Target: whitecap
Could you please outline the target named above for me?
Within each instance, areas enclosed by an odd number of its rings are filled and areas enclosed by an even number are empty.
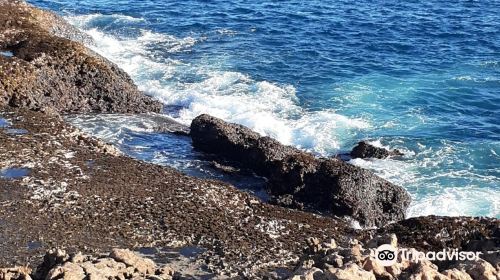
[[[120,14],[115,14],[107,15],[96,13],[95,14],[79,15],[71,15],[64,17],[67,21],[78,28],[85,29],[94,24],[98,21],[104,21],[126,23],[132,23],[143,22],[145,18],[138,18],[126,15]]]
[[[457,186],[458,187],[440,188],[436,188],[440,191],[434,194],[429,194],[412,203],[408,211],[408,217],[431,215],[456,216],[481,216],[500,217],[500,190],[474,186],[463,187]]]
[[[149,47],[156,49],[161,46],[163,52],[170,53],[191,50],[199,41],[192,37],[180,38],[170,35],[144,31],[136,38],[122,38],[106,34],[96,28],[85,28],[100,15],[70,17],[71,22],[84,29],[95,41],[97,45],[89,47],[111,60],[130,74],[141,90],[155,97],[168,106],[174,106],[183,108],[173,116],[180,122],[188,125],[197,116],[204,113],[210,114],[228,121],[245,125],[264,135],[273,137],[285,144],[292,145],[323,155],[327,155],[337,152],[344,142],[361,130],[371,129],[371,126],[367,120],[359,118],[350,118],[339,114],[332,110],[309,111],[301,107],[293,85],[275,83],[268,81],[258,81],[243,73],[228,71],[221,71],[219,67],[214,67],[213,61],[223,62],[223,58],[212,58],[201,64],[193,65],[177,60],[155,57]],[[176,80],[176,76],[193,75],[197,77],[194,81]]]

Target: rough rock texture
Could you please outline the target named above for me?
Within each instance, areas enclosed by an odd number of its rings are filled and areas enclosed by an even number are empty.
[[[350,216],[367,226],[379,226],[391,221],[403,220],[405,211],[410,202],[410,198],[405,190],[378,177],[371,172],[335,159],[317,159],[313,155],[289,146],[282,145],[277,141],[268,137],[262,137],[257,133],[243,126],[227,123],[217,118],[207,115],[202,115],[193,120],[191,127],[191,133],[194,147],[203,151],[215,154],[238,163],[269,179],[269,188],[272,195],[277,196],[277,201],[286,201],[285,205],[298,205],[305,204],[312,208],[333,213],[340,216]]]
[[[487,251],[500,249],[500,220],[493,218],[453,217],[425,216],[407,219],[387,226],[374,231],[378,234],[397,233],[400,238],[400,242],[406,246],[424,250],[439,250],[443,248],[459,248],[463,250],[478,251]],[[372,230],[364,233],[373,234]]]
[[[171,133],[184,136],[189,136],[190,132],[190,128],[188,126],[184,125],[165,115],[157,114],[141,114],[140,116],[142,120],[149,120],[155,123],[154,131],[162,133]]]
[[[34,279],[43,279],[47,280],[66,279],[76,280],[93,279],[144,279],[167,280],[173,279],[174,274],[174,270],[168,265],[161,267],[157,266],[153,260],[143,257],[127,249],[113,249],[110,254],[98,257],[94,257],[90,255],[85,255],[78,253],[70,256],[64,250],[56,249],[50,249],[44,257],[44,261],[37,269],[33,276]]]
[[[407,279],[422,280],[426,279],[441,280],[474,279],[495,280],[500,278],[500,266],[496,266],[482,259],[451,262],[447,263],[433,263],[429,260],[405,259],[401,253],[397,253],[397,260],[393,265],[383,266],[376,258],[375,248],[383,244],[391,244],[394,248],[405,249],[413,253],[425,252],[399,245],[397,236],[393,234],[378,236],[362,245],[358,240],[353,239],[350,245],[342,247],[329,240],[322,242],[317,238],[309,238],[303,255],[289,279],[295,280],[308,279],[336,280],[343,279],[347,280],[364,279]]]
[[[0,268],[0,280],[30,280],[32,279],[30,275],[32,270],[30,268],[26,267],[15,267],[13,268]]]
[[[384,148],[378,147],[375,146],[365,141],[362,141],[357,144],[353,149],[349,155],[353,158],[374,158],[383,159],[392,156],[400,156],[404,154],[398,150],[388,150]]]
[[[85,36],[73,29],[60,18],[49,12],[38,9],[21,1],[0,0],[0,51],[9,51],[14,55],[11,57],[0,55],[0,106],[6,105],[37,110],[49,107],[59,112],[67,113],[76,112],[119,112],[123,113],[161,111],[162,105],[140,92],[126,73],[111,62],[89,50],[80,43],[56,36],[65,36],[72,39],[86,40]]]
[[[340,241],[355,233],[344,222],[298,211],[265,204],[255,197],[221,181],[199,179],[185,175],[171,168],[146,163],[116,154],[62,121],[57,115],[18,109],[6,108],[0,116],[10,123],[10,127],[0,128],[0,170],[16,167],[29,169],[29,175],[17,178],[5,178],[0,176],[0,239],[2,246],[0,253],[0,267],[38,263],[44,252],[50,248],[59,247],[73,253],[78,250],[85,253],[108,252],[113,248],[156,247],[154,248],[196,246],[206,249],[199,257],[211,273],[230,275],[253,275],[280,267],[293,265],[302,251],[303,240],[312,235],[324,238],[331,236]],[[9,134],[11,128],[27,130],[24,134]]]

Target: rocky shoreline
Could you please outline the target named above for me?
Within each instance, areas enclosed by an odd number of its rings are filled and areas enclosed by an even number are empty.
[[[161,111],[161,104],[140,92],[125,71],[83,46],[91,40],[52,13],[35,8],[22,1],[0,0],[0,50],[12,55],[0,55],[0,265],[0,279],[206,279],[210,278],[289,279],[500,279],[500,220],[491,218],[445,217],[434,216],[405,219],[404,213],[410,199],[404,189],[386,181],[365,170],[335,159],[320,159],[244,128],[205,115],[197,118],[189,129],[156,117],[159,131],[191,136],[195,147],[229,161],[233,166],[216,165],[232,173],[244,167],[268,178],[270,193],[275,196],[275,205],[265,203],[227,183],[188,176],[172,168],[146,163],[127,157],[114,147],[87,135],[65,122],[62,116],[69,113],[144,113]],[[438,250],[450,248],[483,252],[483,258],[475,262],[406,262],[393,267],[380,267],[367,252],[382,241],[389,244],[396,242],[401,247],[422,250]],[[352,155],[380,157],[399,155],[394,151],[386,152],[361,144]],[[350,219],[355,219],[365,226],[378,228],[361,230],[352,227]],[[183,257],[168,257],[171,251],[195,251]]]

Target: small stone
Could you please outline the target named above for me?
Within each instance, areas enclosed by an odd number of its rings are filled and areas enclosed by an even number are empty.
[[[379,278],[384,279],[394,279],[393,275],[386,271],[386,269],[381,265],[379,261],[374,258],[370,256],[368,257],[367,257],[363,263],[363,269],[367,270],[368,271],[372,271],[379,280]]]
[[[56,268],[51,269],[46,277],[46,280],[54,280],[58,279],[65,280],[82,280],[86,278],[86,274],[83,268],[75,263],[67,262],[63,264],[63,265],[55,267]]]
[[[454,268],[452,269],[444,270],[442,274],[452,280],[473,280],[470,275],[469,275],[464,271]]]
[[[336,268],[338,268],[342,267],[344,263],[343,261],[344,257],[343,257],[336,252],[335,253],[328,255],[325,258],[325,262],[330,265],[331,265]]]
[[[457,265],[460,270],[465,270],[473,279],[482,280],[496,280],[500,278],[500,274],[497,269],[496,269],[489,263],[482,259],[475,261],[470,261],[462,263]]]
[[[411,268],[409,270],[411,271],[411,275],[407,275],[406,277],[401,277],[403,278],[411,280],[424,280],[428,279],[439,280],[448,280],[448,278],[444,275],[440,273],[439,274],[438,268],[437,266],[429,261],[425,260],[421,261],[418,261],[420,262],[413,264]]]
[[[376,280],[375,275],[371,272],[364,270],[357,265],[352,263],[343,268],[329,268],[325,273],[327,279],[330,280]]]
[[[366,243],[366,247],[369,248],[376,248],[382,245],[387,244],[391,245],[394,249],[398,247],[398,239],[396,235],[394,234],[387,234],[385,235],[379,235],[373,238]]]
[[[302,268],[306,269],[310,269],[313,268],[314,264],[315,264],[314,260],[306,260],[302,262],[301,267]]]
[[[306,243],[310,251],[314,252],[318,252],[321,248],[320,241],[319,239],[314,237],[309,237],[311,238],[306,239]]]
[[[174,276],[175,272],[173,268],[168,265],[165,265],[165,266],[156,270],[155,274],[165,279],[169,279]]]
[[[331,238],[333,239],[330,239],[322,244],[322,247],[328,249],[336,249],[337,247],[337,245],[335,239]]]
[[[0,280],[30,280],[32,279],[30,275],[31,273],[31,269],[27,267],[16,267],[12,268],[4,268],[0,269]]]
[[[392,156],[400,156],[404,155],[401,151],[397,150],[388,150],[384,148],[378,147],[375,146],[365,141],[362,141],[357,144],[353,149],[350,154],[352,158],[374,158],[383,159]]]
[[[310,268],[312,269],[304,270],[303,270],[299,272],[290,279],[294,280],[321,280],[326,279],[324,274],[322,270],[317,268]]]
[[[73,256],[72,255],[71,261],[75,263],[82,263],[87,260],[87,256],[84,255],[80,252],[78,252],[78,253]]]
[[[153,261],[149,259],[140,257],[135,253],[127,249],[114,249],[109,256],[119,262],[123,262],[128,266],[134,267],[138,272],[146,274],[153,274],[155,270],[155,265]]]

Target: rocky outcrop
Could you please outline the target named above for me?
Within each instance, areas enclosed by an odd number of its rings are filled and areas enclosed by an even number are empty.
[[[205,152],[216,154],[224,159],[236,162],[260,175],[268,178],[270,194],[278,197],[277,201],[287,201],[288,205],[302,205],[341,216],[350,216],[366,226],[379,226],[391,221],[396,221],[404,218],[405,211],[410,202],[410,197],[404,189],[378,177],[370,171],[354,166],[337,159],[319,159],[310,154],[290,146],[286,146],[269,137],[262,137],[257,133],[241,125],[227,123],[220,119],[207,115],[202,115],[193,120],[191,127],[191,135],[194,147]]]
[[[427,259],[407,258],[402,252],[409,252],[415,255],[425,252],[399,244],[396,234],[378,236],[363,243],[354,238],[348,246],[339,246],[329,238],[325,243],[316,238],[309,238],[304,253],[289,279],[295,280],[306,279],[314,279],[337,280],[341,279],[350,280],[357,279],[361,280],[368,279],[412,279],[416,280],[431,279],[449,280],[464,279],[489,279],[494,280],[500,278],[500,267],[480,258],[475,260],[469,260],[453,262],[440,262],[434,263]],[[377,258],[377,246],[389,244],[396,249],[396,261],[392,264],[383,265]]]
[[[60,279],[82,280],[87,279],[144,279],[167,280],[173,279],[174,271],[170,266],[166,265],[162,267],[157,266],[152,260],[138,255],[138,254],[127,249],[115,249],[108,255],[96,257],[79,253],[71,255],[67,254],[64,250],[56,249],[51,249],[45,254],[43,262],[37,269],[32,278],[37,279],[51,280]]]
[[[59,17],[49,12],[38,9],[22,1],[0,0],[0,51],[11,52],[11,56],[0,55],[0,106],[7,105],[35,110],[39,110],[50,107],[59,112],[66,113],[99,112],[130,113],[160,111],[162,107],[160,103],[140,92],[126,73],[111,62],[88,49],[78,42],[72,41],[67,38],[83,41],[89,40],[86,36],[72,28]]]
[[[362,141],[357,144],[350,153],[351,158],[375,158],[382,159],[393,156],[401,156],[404,154],[397,149],[393,150],[388,150],[384,148],[380,147],[377,147],[365,141]]]
[[[14,267],[12,268],[0,268],[0,280],[30,280],[32,279],[30,275],[32,271],[30,268],[26,267]]]
[[[500,250],[500,221],[494,218],[456,217],[426,216],[411,218],[386,226],[375,231],[378,234],[397,233],[400,238],[400,242],[406,246],[424,250],[439,250],[445,248],[454,248],[472,251],[481,251],[485,253],[488,251],[496,251]],[[366,234],[371,233],[371,231],[367,231]]]
[[[22,110],[8,107],[0,111],[0,121],[9,124],[0,130],[0,242],[0,267],[7,267],[19,264],[38,264],[45,251],[53,247],[65,248],[70,252],[80,251],[87,255],[99,252],[110,252],[112,248],[138,248],[145,247],[181,249],[192,246],[203,252],[196,256],[196,264],[201,263],[206,270],[205,274],[250,276],[266,272],[276,266],[289,265],[296,260],[301,251],[300,243],[307,237],[313,235],[323,238],[330,236],[339,241],[353,233],[348,224],[343,221],[263,203],[257,197],[239,190],[225,182],[197,178],[183,174],[172,168],[139,161],[116,153],[91,137],[84,137],[81,132],[64,122],[60,117],[30,110]],[[4,171],[11,168],[28,169],[27,173],[9,177],[2,176]],[[10,134],[8,129],[22,129],[26,133],[18,135]],[[176,266],[176,271],[182,271],[182,267]]]

